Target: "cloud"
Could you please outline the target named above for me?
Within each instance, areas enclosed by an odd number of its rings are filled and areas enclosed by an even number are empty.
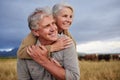
[[[77,45],[77,50],[78,52],[91,53],[119,53],[120,51],[120,41],[92,41],[90,42],[89,42]]]
[[[19,46],[20,43],[24,37],[28,34],[30,30],[28,29],[27,20],[28,15],[37,7],[46,6],[52,6],[56,3],[61,2],[67,2],[73,6],[74,10],[74,20],[72,26],[70,27],[70,31],[72,35],[75,39],[78,45],[78,46],[92,44],[96,44],[101,45],[105,43],[109,43],[117,40],[118,42],[120,41],[119,37],[120,39],[119,33],[120,35],[120,22],[119,24],[120,18],[120,0],[92,0],[94,1],[86,0],[75,0],[77,1],[71,0],[66,0],[62,1],[58,0],[19,0],[11,0],[13,1],[7,0],[1,0],[0,3],[0,25],[1,23],[0,29],[0,48],[9,48]],[[119,51],[119,48],[114,49],[113,47],[114,50]],[[110,44],[106,44],[109,46],[110,46]],[[98,47],[100,47],[99,45]],[[112,46],[111,47],[112,49]],[[93,50],[94,52],[94,49]]]
[[[70,30],[77,41],[78,43],[90,41],[100,40],[104,40],[119,37],[120,31],[120,24],[119,22],[120,18],[119,20],[120,14],[120,6],[117,4],[120,3],[120,1],[118,0],[112,1],[114,0],[108,1],[110,0],[100,1],[95,0],[93,1],[89,1],[87,4],[86,1],[81,1],[81,5],[80,6],[82,7],[79,7],[79,12],[76,14],[74,15],[77,15],[76,22],[74,22]],[[77,14],[79,14],[80,17],[79,18]]]

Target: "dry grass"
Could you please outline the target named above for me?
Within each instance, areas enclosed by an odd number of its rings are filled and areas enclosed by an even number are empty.
[[[16,59],[0,59],[0,80],[17,80],[16,69]]]
[[[120,80],[120,61],[112,61],[108,62],[104,61],[98,62],[84,61],[80,61],[80,68],[81,72],[80,70],[81,74],[81,80]]]
[[[108,62],[104,61],[98,62],[84,61],[80,61],[80,65],[81,79],[79,80],[120,80],[120,61],[112,61]],[[16,59],[0,59],[0,80],[17,80],[16,69]]]

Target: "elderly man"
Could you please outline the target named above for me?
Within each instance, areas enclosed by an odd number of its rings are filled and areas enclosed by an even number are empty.
[[[51,56],[48,56],[48,52],[46,48],[44,46],[53,44],[58,39],[62,36],[63,37],[65,35],[58,35],[57,27],[54,20],[50,10],[47,8],[37,8],[28,18],[29,27],[33,35],[37,37],[37,39],[38,39],[36,44],[28,47],[27,50],[28,54],[33,58],[33,60],[29,59],[20,59],[18,58],[17,62],[17,66],[18,80],[79,80],[80,78],[78,62],[77,56],[74,44],[71,44],[71,46],[69,48],[62,50],[51,53]]]

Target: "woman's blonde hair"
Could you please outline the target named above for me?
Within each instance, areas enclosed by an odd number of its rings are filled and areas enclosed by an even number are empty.
[[[71,9],[73,13],[73,9],[72,6],[66,3],[57,3],[59,4],[55,4],[52,9],[53,15],[54,17],[57,16],[57,15],[61,9],[65,8],[66,7]]]

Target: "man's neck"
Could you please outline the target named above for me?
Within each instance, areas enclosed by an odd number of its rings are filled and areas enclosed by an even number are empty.
[[[54,43],[55,42],[49,41],[38,39],[41,45],[50,45]]]

